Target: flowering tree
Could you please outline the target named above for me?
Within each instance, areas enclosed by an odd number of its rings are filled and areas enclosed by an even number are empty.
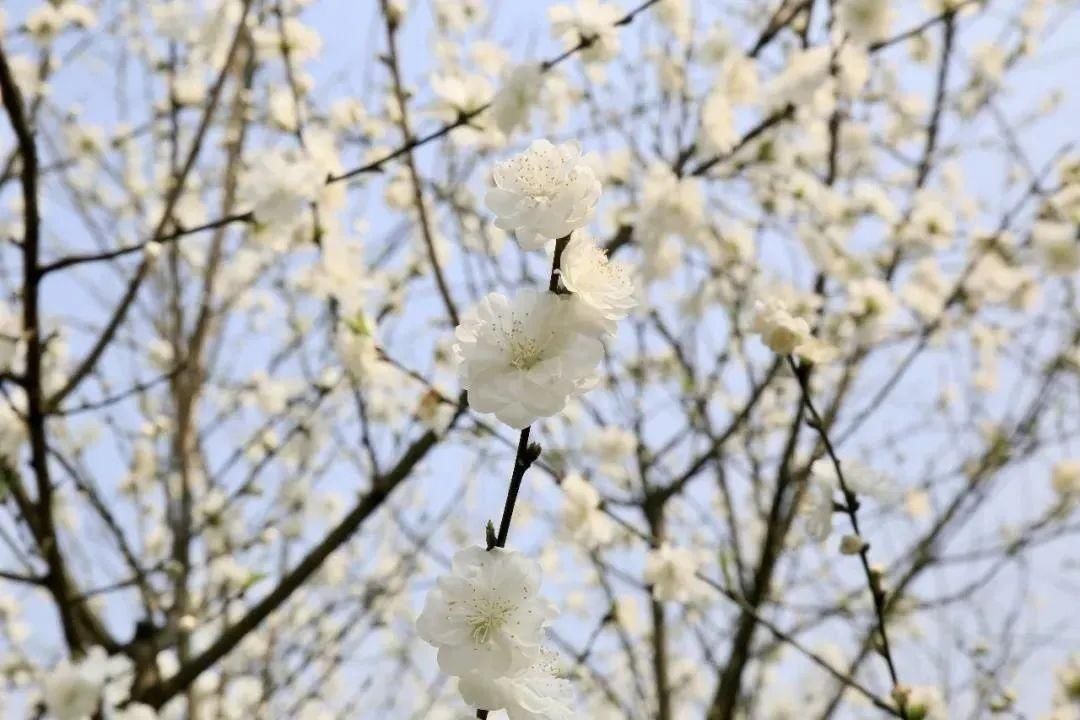
[[[729,0],[566,0],[549,3],[404,2],[28,0],[0,10],[0,229],[0,674],[4,717],[95,718],[601,718],[1080,717],[1076,555],[1080,482],[1080,165],[1067,97],[1053,92],[1054,43],[1078,26],[1072,0]]]

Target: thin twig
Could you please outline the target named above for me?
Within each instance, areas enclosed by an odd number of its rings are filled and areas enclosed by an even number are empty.
[[[868,559],[869,547],[861,532],[858,516],[859,503],[856,495],[847,482],[841,464],[827,431],[826,426],[812,399],[807,376],[809,366],[798,364],[792,356],[788,355],[787,360],[800,386],[802,403],[810,414],[809,424],[819,435],[835,472],[844,501],[842,509],[849,519],[853,533],[860,541],[858,556],[867,584],[872,596],[878,630],[881,641],[881,653],[886,663],[891,682],[894,688],[899,685],[898,675],[892,654],[886,625],[885,596],[880,575],[872,570]],[[901,716],[906,717],[902,698],[898,696]]]

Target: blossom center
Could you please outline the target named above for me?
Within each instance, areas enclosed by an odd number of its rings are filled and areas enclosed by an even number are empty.
[[[538,198],[546,198],[552,196],[566,183],[562,163],[553,162],[550,158],[526,155],[516,160],[514,169],[517,182],[522,191],[527,195]]]
[[[516,335],[511,337],[509,343],[510,365],[517,370],[529,370],[539,363],[543,356],[543,347],[533,338]]]
[[[505,600],[488,599],[478,603],[467,616],[466,620],[471,629],[472,640],[478,644],[484,644],[505,625],[513,608],[513,604]]]

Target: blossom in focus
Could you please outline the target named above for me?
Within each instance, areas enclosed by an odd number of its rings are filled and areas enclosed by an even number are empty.
[[[596,327],[608,334],[614,334],[619,320],[623,319],[636,306],[635,287],[630,266],[609,259],[605,250],[597,245],[587,232],[580,230],[575,232],[561,255],[561,277],[563,285],[573,293],[572,298],[579,317],[585,325]]]
[[[492,175],[495,187],[488,191],[485,200],[487,206],[496,216],[496,227],[517,233],[519,240],[526,249],[541,248],[548,240],[562,237],[585,225],[591,220],[601,193],[601,185],[590,166],[584,162],[579,147],[574,143],[566,143],[556,146],[545,139],[536,140],[522,153],[495,165]]]
[[[570,720],[575,717],[573,684],[559,675],[557,654],[546,648],[541,648],[533,662],[503,677],[490,677],[476,671],[459,679],[459,690],[465,702],[474,707],[490,710],[506,709],[509,720]]]
[[[497,548],[488,551],[480,547],[470,547],[455,553],[450,574],[440,577],[426,599],[424,608],[416,624],[419,637],[438,648],[438,663],[441,670],[449,675],[464,676],[474,672],[490,677],[498,677],[532,664],[538,653],[543,627],[556,614],[553,606],[538,595],[541,571],[538,563],[518,552]]]
[[[463,387],[467,390],[471,407],[477,411],[494,413],[499,420],[517,429],[524,428],[539,418],[553,416],[564,408],[569,397],[587,390],[595,383],[595,369],[602,358],[603,347],[598,339],[582,333],[573,320],[571,298],[529,288],[522,290],[510,300],[499,292],[487,295],[465,314],[455,333],[457,341],[454,350]]]
[[[63,660],[44,678],[42,685],[44,701],[50,717],[56,720],[89,720],[98,710],[106,680],[107,654],[101,647],[93,647],[81,661],[73,663],[69,660]]]
[[[694,556],[689,550],[664,543],[659,548],[651,549],[645,559],[644,581],[651,586],[653,596],[660,601],[686,602],[690,600],[699,584],[696,574],[698,564]]]

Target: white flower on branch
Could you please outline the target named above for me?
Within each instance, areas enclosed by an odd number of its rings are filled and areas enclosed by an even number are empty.
[[[1057,463],[1052,470],[1051,483],[1053,488],[1062,500],[1073,500],[1080,499],[1080,458]]]
[[[538,563],[518,552],[497,548],[488,551],[480,547],[470,547],[455,553],[450,574],[439,578],[436,586],[427,596],[424,608],[416,624],[419,637],[438,648],[438,665],[444,673],[461,677],[476,672],[487,678],[498,678],[530,665],[538,656],[543,627],[557,614],[554,607],[539,595],[541,569]]]
[[[888,36],[894,13],[890,0],[841,0],[837,9],[839,25],[853,42],[863,45],[882,40]]]
[[[576,7],[561,5],[551,7],[548,14],[551,22],[553,34],[562,38],[568,47],[574,47],[583,41],[590,43],[578,54],[585,63],[601,63],[610,60],[618,54],[620,46],[620,37],[614,24],[619,18],[620,12],[618,6],[593,0],[578,0]]]
[[[0,372],[8,372],[14,370],[22,361],[21,357],[25,350],[25,343],[22,330],[21,320],[13,310],[4,305],[0,305]]]
[[[50,3],[42,3],[26,16],[25,23],[26,31],[33,40],[42,46],[47,45],[59,35],[63,28],[65,20],[61,11],[54,5]]]
[[[544,75],[537,64],[526,64],[515,67],[509,72],[503,85],[492,100],[491,111],[494,121],[499,130],[508,135],[519,127],[528,129],[530,115],[537,104],[544,87]]]
[[[489,710],[505,709],[510,720],[569,720],[577,716],[574,710],[573,683],[559,676],[558,659],[557,654],[546,648],[541,648],[535,660],[530,664],[502,677],[485,676],[481,673],[472,673],[460,679],[458,688],[468,705]]]
[[[580,229],[574,233],[561,258],[561,277],[564,286],[573,293],[572,297],[579,316],[585,325],[595,327],[608,334],[614,334],[618,321],[624,318],[636,305],[636,289],[630,266],[624,263],[610,261],[605,250],[597,245],[589,233]]]
[[[808,104],[821,92],[825,97],[832,94],[835,84],[831,80],[829,72],[832,59],[832,51],[827,45],[794,52],[788,59],[787,65],[771,81],[764,94],[773,108],[782,108],[788,105],[800,106]]]
[[[600,511],[601,498],[597,490],[578,473],[569,473],[560,484],[564,494],[563,513],[563,521],[570,536],[578,542],[589,548],[612,541],[614,527],[612,521]]]
[[[526,151],[494,166],[492,175],[495,187],[488,191],[485,200],[487,207],[498,216],[495,223],[501,229],[516,232],[523,247],[530,249],[540,248],[549,240],[567,235],[572,231],[587,224],[591,220],[601,193],[601,185],[592,168],[584,162],[579,147],[574,143],[555,145],[546,140],[540,139],[534,141]]]
[[[1048,220],[1039,220],[1034,223],[1031,232],[1032,243],[1046,269],[1050,274],[1068,276],[1080,270],[1080,240],[1076,224],[1069,222],[1060,222]]]
[[[113,716],[117,720],[157,720],[159,716],[155,710],[150,706],[139,703],[132,703],[124,707]]]
[[[832,518],[836,511],[836,503],[840,502],[839,496],[840,486],[839,477],[831,460],[827,458],[820,458],[810,466],[809,485],[799,508],[803,516],[807,534],[820,543],[828,538],[832,530]],[[854,494],[856,499],[870,497],[880,501],[892,500],[894,495],[886,477],[854,460],[841,458],[841,466],[846,487]]]
[[[303,217],[308,204],[314,201],[324,179],[313,162],[294,153],[272,151],[261,155],[243,177],[241,194],[258,224],[275,233],[285,233],[297,224]]]
[[[833,353],[833,349],[812,335],[809,325],[805,319],[792,315],[783,303],[774,299],[756,302],[752,329],[759,334],[765,345],[775,352],[783,355],[794,354],[816,364],[827,361]]]
[[[700,119],[701,123],[702,150],[710,154],[721,154],[728,153],[734,146],[738,139],[738,135],[735,129],[733,108],[725,88],[717,84],[707,96],[702,106]]]
[[[682,42],[688,42],[692,35],[693,24],[689,0],[662,0],[658,4],[655,11],[659,22],[665,26],[671,31],[672,35]]]
[[[460,114],[472,114],[492,100],[494,90],[489,80],[481,75],[472,74],[451,73],[432,75],[431,86],[439,100],[435,107],[435,114],[445,121],[451,122]]]
[[[644,581],[651,586],[653,596],[660,601],[687,602],[693,598],[700,586],[696,574],[698,562],[690,550],[665,543],[658,548],[650,550],[645,560]]]
[[[56,720],[86,720],[95,714],[98,710],[106,680],[107,654],[101,647],[91,648],[81,661],[73,663],[68,660],[61,661],[45,678],[42,683],[44,701],[50,717]]]
[[[594,457],[599,473],[623,484],[629,477],[628,468],[633,466],[633,459],[638,448],[638,436],[627,429],[614,426],[605,426],[590,431],[586,434],[581,448]]]
[[[661,163],[651,165],[644,180],[641,203],[635,231],[647,243],[658,243],[669,235],[677,235],[689,240],[703,224],[705,210],[704,194],[698,178],[679,177],[667,166]]]
[[[603,348],[599,340],[581,332],[581,327],[574,317],[571,298],[533,289],[524,289],[511,299],[499,293],[490,293],[466,313],[455,333],[457,341],[454,348],[462,384],[468,391],[470,405],[477,411],[494,413],[499,420],[518,430],[540,418],[555,415],[564,408],[569,397],[585,391],[595,384],[595,369],[602,358]]]

